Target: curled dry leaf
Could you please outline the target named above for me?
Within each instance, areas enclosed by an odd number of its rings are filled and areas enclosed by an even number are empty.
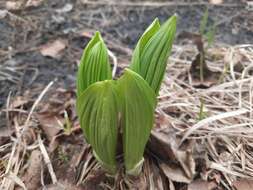
[[[67,42],[63,40],[59,39],[56,40],[52,42],[48,42],[48,43],[41,46],[40,49],[40,53],[44,56],[46,56],[54,58],[58,58],[61,51],[65,49],[66,47]]]
[[[187,39],[191,41],[196,45],[198,52],[198,53],[192,62],[190,69],[190,73],[192,78],[192,82],[193,86],[201,88],[207,88],[215,84],[219,81],[221,73],[210,70],[206,62],[206,54],[202,37],[202,35],[194,33],[188,32],[183,31],[183,32],[179,34],[179,38],[183,39]]]
[[[192,145],[193,141],[188,141],[184,143],[181,147],[178,147],[180,140],[180,138],[176,136],[174,129],[170,128],[166,128],[159,131],[152,130],[151,137],[148,146],[152,153],[153,153],[163,160],[159,164],[159,166],[167,177],[172,180],[179,182],[190,183],[193,179],[195,172],[195,163],[192,152]],[[167,162],[169,159],[170,163]]]
[[[207,65],[205,59],[205,54],[200,52],[200,53],[197,54],[191,65],[190,72],[192,79],[193,86],[198,87],[207,88],[217,83],[220,77],[220,73],[215,72],[210,70]],[[203,80],[202,80],[200,75],[201,71],[200,67],[201,63],[203,66]]]

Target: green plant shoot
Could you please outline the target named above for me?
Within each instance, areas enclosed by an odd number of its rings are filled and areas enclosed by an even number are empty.
[[[176,16],[173,16],[161,26],[156,18],[144,33],[140,39],[136,47],[134,52],[130,69],[126,69],[123,75],[117,80],[113,80],[108,57],[108,51],[98,31],[88,44],[84,51],[78,71],[77,82],[77,112],[82,130],[87,141],[92,147],[94,155],[104,168],[111,173],[117,172],[117,162],[116,158],[119,133],[123,130],[123,142],[124,164],[127,173],[131,175],[137,175],[141,172],[142,166],[144,160],[143,156],[150,133],[154,123],[154,112],[156,104],[156,96],[158,95],[161,83],[165,73],[168,57],[170,53],[176,29]]]
[[[144,161],[143,156],[144,150],[152,129],[154,120],[154,111],[156,103],[156,96],[154,92],[147,83],[141,76],[136,73],[132,71],[127,69],[122,77],[118,80],[119,90],[121,94],[122,108],[122,116],[123,138],[123,142],[124,158],[126,170],[128,174],[136,175],[140,172],[143,161]]]
[[[90,85],[98,81],[102,81],[108,79],[112,79],[112,74],[109,62],[108,51],[99,32],[96,32],[94,36],[88,44],[83,53],[78,71],[77,82],[77,96],[79,97],[84,90]]]
[[[141,75],[148,83],[155,92],[155,95],[159,93],[160,86],[163,79],[167,64],[167,60],[169,56],[172,46],[175,35],[176,29],[177,18],[175,15],[168,19],[161,27],[157,18],[144,33],[140,39],[135,49],[130,67],[134,71]]]
[[[117,89],[116,82],[112,80],[104,80],[106,81],[97,82],[88,87],[77,100],[77,111],[78,109],[80,123],[83,130],[84,135],[89,143],[90,143],[93,149],[94,154],[98,161],[111,173],[115,173],[116,169],[116,152],[118,124],[119,103],[117,93]]]

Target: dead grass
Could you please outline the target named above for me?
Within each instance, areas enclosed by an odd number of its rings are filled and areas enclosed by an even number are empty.
[[[206,167],[201,171],[196,171],[193,175],[203,180],[214,181],[227,190],[233,189],[233,182],[241,178],[248,178],[253,179],[253,79],[253,45],[248,44],[232,46],[222,44],[209,49],[206,53],[206,61],[210,70],[221,73],[219,81],[206,81],[207,88],[196,88],[195,82],[190,73],[190,67],[193,59],[198,52],[192,45],[175,45],[172,54],[166,76],[160,93],[158,106],[156,111],[158,118],[166,118],[166,122],[161,126],[157,126],[154,131],[165,131],[169,128],[173,128],[175,135],[180,137],[180,143],[176,145],[177,150],[181,148],[184,142],[190,139],[193,150],[190,154],[195,160],[193,165],[198,165],[198,158],[204,160]],[[11,137],[7,142],[0,145],[0,189],[7,190],[28,188],[24,178],[26,171],[29,171],[30,157],[35,150],[41,153],[43,161],[37,172],[41,187],[46,187],[48,180],[52,185],[62,188],[61,183],[54,164],[54,158],[49,148],[60,135],[67,139],[67,135],[62,133],[55,135],[51,143],[41,127],[42,123],[36,115],[39,107],[44,110],[48,101],[47,93],[52,89],[54,94],[58,93],[52,86],[54,82],[50,82],[45,88],[38,90],[36,99],[28,97],[28,101],[32,103],[28,112],[23,106],[13,107],[14,97],[9,96],[5,110],[7,121],[7,126],[11,132]],[[138,189],[147,187],[163,189],[164,176],[160,171],[162,167],[157,165],[153,158],[153,152],[146,155],[143,172],[139,180],[131,179],[122,175],[122,170],[114,177],[106,175],[107,180],[102,181],[100,185],[103,189],[132,189],[138,184]],[[100,181],[93,180],[94,171],[101,169],[91,153],[89,145],[85,144],[82,151],[79,150],[76,160],[71,161],[68,167],[79,168],[74,173],[77,177],[74,185],[80,185],[87,182],[100,183]],[[144,7],[187,6],[190,3],[169,3],[164,1],[154,2],[140,2],[126,1],[119,3],[111,0],[109,6],[126,8]],[[0,67],[0,80],[7,80],[19,84],[24,67],[18,67],[13,63],[6,63]],[[107,43],[110,49],[115,49],[128,56],[131,55],[131,50],[122,45],[107,33]],[[116,67],[120,68],[130,61],[120,57],[116,58],[117,52],[108,52],[114,65],[113,74],[116,75]],[[97,1],[81,0],[82,4],[91,6],[108,5],[107,1]],[[13,19],[23,23],[28,22],[6,11],[5,14]],[[166,175],[170,188],[175,188],[174,182]],[[75,109],[75,100],[72,96],[69,104],[71,108]],[[203,104],[203,119],[199,120],[202,100]],[[0,53],[6,56],[10,55],[12,50]],[[220,6],[239,6],[237,5],[224,3]],[[87,18],[87,23],[92,23],[93,16]],[[73,132],[80,129],[78,125],[74,125]],[[162,166],[166,165],[157,157]],[[32,81],[37,77],[36,71]],[[96,9],[97,12],[103,13],[100,9]],[[103,24],[106,24],[106,19],[103,19]],[[59,119],[55,117],[59,124]],[[71,122],[76,123],[76,119]],[[63,146],[60,142],[58,146]],[[200,4],[205,6],[207,3]],[[185,180],[190,183],[189,179]]]
[[[168,118],[167,126],[172,126],[181,138],[181,143],[188,139],[194,139],[195,143],[193,143],[195,154],[199,150],[205,150],[201,153],[207,165],[208,174],[202,174],[202,179],[208,180],[212,174],[221,173],[220,182],[225,189],[232,189],[233,182],[239,178],[253,178],[253,133],[252,92],[253,81],[251,68],[253,63],[253,45],[244,45],[229,47],[217,47],[208,49],[207,56],[207,63],[211,70],[223,72],[222,81],[214,82],[208,89],[195,88],[192,83],[191,75],[189,74],[189,70],[192,57],[198,53],[188,45],[179,45],[174,47],[169,66],[159,98],[159,103],[157,109],[158,115]],[[57,183],[57,177],[43,141],[38,132],[34,131],[34,118],[35,108],[39,104],[43,97],[51,87],[51,82],[40,94],[34,102],[34,105],[29,114],[23,114],[23,124],[19,122],[16,117],[11,117],[9,123],[14,125],[15,131],[8,143],[1,145],[0,150],[0,179],[1,189],[13,190],[16,184],[26,190],[26,184],[23,183],[21,178],[30,160],[25,156],[30,154],[33,150],[39,150],[43,156],[45,165],[50,174],[52,183]],[[86,180],[93,169],[99,167],[90,154],[83,166],[77,184],[80,184]],[[148,158],[143,169],[146,173],[143,177],[152,181],[153,177],[149,170],[154,167],[152,162]],[[35,138],[29,145],[26,140],[24,131],[30,130],[31,128],[35,134]],[[201,99],[204,104],[204,120],[199,120]],[[121,182],[127,184],[129,179],[119,178]],[[41,175],[41,184],[44,184],[43,171]],[[111,55],[116,66],[118,62],[111,53]],[[108,184],[104,183],[103,187],[109,189]],[[9,102],[6,111],[11,110]],[[240,70],[235,69],[241,64]],[[79,161],[83,158],[80,156]]]
[[[245,178],[253,178],[253,168],[252,141],[253,143],[252,92],[253,79],[252,75],[253,51],[253,46],[248,44],[231,47],[217,47],[208,50],[207,63],[210,68],[216,71],[224,71],[224,67],[229,67],[224,75],[223,80],[207,89],[199,89],[195,88],[190,84],[185,82],[186,78],[181,75],[187,75],[190,66],[187,57],[192,57],[196,52],[187,46],[175,46],[171,61],[165,81],[165,83],[162,87],[160,99],[158,107],[159,113],[167,116],[171,123],[182,137],[181,143],[186,139],[196,139],[195,148],[204,147],[207,161],[210,162],[208,166],[211,172],[217,170],[221,172],[225,179],[226,188],[231,190],[233,181],[238,177]],[[204,104],[205,119],[198,121],[200,111],[200,99]],[[165,112],[167,108],[177,110],[179,116],[175,117]],[[241,67],[241,71],[235,70],[239,64]],[[191,76],[188,74],[188,81],[191,81]]]

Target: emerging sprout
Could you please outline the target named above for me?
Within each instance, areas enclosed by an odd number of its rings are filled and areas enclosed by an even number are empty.
[[[143,157],[144,150],[152,129],[154,120],[154,112],[156,101],[156,97],[154,92],[147,83],[141,76],[134,72],[126,68],[125,74],[118,80],[119,89],[122,99],[122,116],[123,138],[123,143],[124,157],[125,167],[128,174],[137,175],[141,171],[141,167],[144,160]]]
[[[166,68],[167,62],[172,46],[176,30],[176,24],[177,18],[175,15],[168,19],[161,27],[157,18],[153,22],[144,33],[140,39],[134,51],[134,53],[130,67],[131,69],[141,75],[148,83],[157,95],[159,92],[160,86],[163,79]]]
[[[102,81],[108,79],[112,79],[112,74],[109,62],[107,46],[104,43],[102,38],[99,32],[96,32],[94,36],[88,44],[85,49],[83,53],[78,71],[77,82],[77,96],[79,97],[84,90],[90,85],[98,81]]]
[[[154,112],[156,104],[156,100],[165,71],[167,63],[167,59],[171,50],[176,28],[176,16],[173,16],[161,26],[157,19],[151,24],[140,39],[136,47],[134,52],[130,69],[126,69],[123,75],[117,80],[112,80],[112,74],[108,57],[108,51],[99,33],[97,32],[86,47],[84,51],[78,71],[77,84],[77,111],[81,127],[87,142],[91,144],[95,156],[102,166],[112,173],[115,173],[117,168],[116,160],[118,135],[119,131],[123,131],[123,142],[124,162],[127,174],[136,175],[140,173],[144,159],[143,156],[146,144],[148,140],[154,121]],[[118,130],[121,126],[123,130]]]
[[[97,159],[106,169],[112,173],[115,173],[116,169],[116,152],[118,124],[119,103],[117,93],[117,89],[116,82],[111,80],[104,80],[106,81],[97,82],[88,87],[77,100],[77,111],[78,109],[80,123],[84,134],[87,140],[91,145],[93,149],[94,154]]]

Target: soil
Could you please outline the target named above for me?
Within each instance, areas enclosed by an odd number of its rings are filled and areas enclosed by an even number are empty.
[[[12,12],[15,16],[8,16],[0,20],[0,35],[1,65],[14,66],[22,72],[16,75],[21,80],[16,84],[8,80],[0,80],[0,107],[4,107],[9,92],[11,91],[13,96],[21,94],[39,85],[46,85],[51,81],[56,79],[67,88],[74,84],[77,63],[80,58],[82,51],[89,39],[80,35],[80,31],[93,31],[97,30],[101,31],[106,41],[112,40],[123,47],[127,47],[134,48],[135,44],[142,33],[152,20],[156,17],[163,21],[176,12],[179,17],[177,33],[184,31],[193,32],[198,32],[200,21],[207,7],[209,10],[209,26],[214,23],[218,24],[216,35],[216,41],[228,44],[246,44],[253,41],[253,13],[240,1],[232,1],[224,6],[202,5],[192,5],[189,3],[184,6],[175,4],[171,6],[157,7],[110,6],[108,5],[84,5],[82,1],[58,0],[54,1],[45,1],[42,5]],[[38,47],[52,40],[61,39],[67,40],[67,47],[58,59],[42,56],[38,50]],[[70,6],[72,10],[63,11],[66,5]],[[0,3],[0,6],[4,9],[4,3]],[[114,48],[115,54],[121,54]],[[34,76],[34,81],[30,81],[32,76]],[[10,74],[16,74],[14,70]],[[38,73],[34,73],[36,69]]]
[[[253,13],[243,1],[226,1],[226,5],[219,5],[203,4],[204,0],[199,4],[192,2],[185,1],[186,5],[180,5],[175,0],[173,5],[158,7],[146,6],[116,5],[112,6],[108,4],[97,4],[87,5],[81,0],[55,0],[53,1],[45,1],[40,5],[36,7],[30,7],[19,10],[9,10],[9,13],[4,18],[0,18],[0,71],[9,74],[9,77],[2,77],[0,72],[0,109],[5,108],[10,91],[12,97],[30,95],[31,98],[36,99],[44,88],[52,81],[56,81],[53,88],[56,89],[61,88],[75,92],[75,77],[77,69],[77,65],[83,50],[89,39],[89,35],[97,30],[101,31],[102,35],[109,47],[122,62],[118,62],[120,67],[128,62],[131,58],[129,49],[133,49],[139,37],[156,16],[163,21],[175,13],[179,16],[177,35],[183,31],[192,32],[198,32],[201,19],[207,7],[209,11],[208,25],[217,24],[217,28],[215,37],[215,41],[226,45],[247,44],[253,42]],[[75,141],[62,146],[64,150],[60,149],[55,157],[53,161],[57,175],[60,176],[68,167],[64,162],[69,160],[68,155],[79,151],[83,147],[82,136],[75,137],[79,143],[77,147]],[[66,42],[66,48],[55,57],[43,56],[40,51],[40,47],[46,44],[59,39]],[[6,126],[6,122],[4,112],[0,112],[0,127]],[[73,178],[73,173],[79,168],[70,169],[66,173]],[[2,0],[0,3],[0,10],[6,10],[5,4]],[[176,43],[180,44],[182,42],[177,38]],[[100,175],[104,177],[105,173]]]

